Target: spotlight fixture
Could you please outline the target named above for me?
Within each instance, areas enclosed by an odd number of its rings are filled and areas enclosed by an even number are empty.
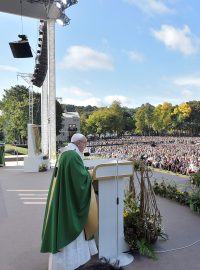
[[[63,13],[56,21],[59,25],[64,26],[69,24],[70,22],[70,18],[68,17],[66,17],[68,16]]]
[[[72,5],[76,4],[78,1],[76,0],[62,0],[65,5],[66,3],[67,8],[71,6]]]
[[[75,0],[57,0],[56,5],[59,9],[63,10],[77,3],[79,1]]]
[[[26,58],[33,57],[31,50],[30,45],[26,36],[26,35],[21,34],[23,35],[18,35],[18,37],[22,40],[11,42],[9,42],[10,47],[14,58]]]
[[[57,8],[62,9],[60,10],[64,10],[66,7],[66,6],[63,2],[59,1],[57,1],[56,4]]]

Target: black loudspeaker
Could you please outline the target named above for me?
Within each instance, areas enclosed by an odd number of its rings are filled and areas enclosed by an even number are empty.
[[[26,58],[33,57],[29,43],[27,40],[24,40],[20,41],[10,42],[9,44],[14,58]]]

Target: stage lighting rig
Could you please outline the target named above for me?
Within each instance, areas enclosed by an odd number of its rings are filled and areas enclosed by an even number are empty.
[[[77,3],[79,1],[75,0],[57,0],[56,3],[56,5],[61,12],[61,13],[60,17],[56,19],[56,22],[62,26],[65,26],[69,24],[70,22],[70,18],[68,18],[64,11],[71,6]]]
[[[68,25],[70,22],[70,18],[68,17],[66,17],[68,16],[63,13],[56,21],[59,25],[64,26]]]
[[[56,1],[56,4],[59,9],[63,10],[70,7],[71,6],[77,3],[79,1],[75,0],[60,0]]]
[[[40,21],[39,32],[38,45],[37,54],[35,60],[35,65],[32,82],[34,86],[40,87],[42,86],[45,79],[48,67],[47,41],[47,22],[42,20]]]

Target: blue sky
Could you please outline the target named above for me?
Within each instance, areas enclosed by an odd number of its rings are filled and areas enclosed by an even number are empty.
[[[64,27],[56,25],[56,97],[62,97],[62,103],[78,105],[109,106],[113,100],[119,100],[123,106],[134,108],[148,102],[155,105],[168,101],[174,105],[191,100],[200,100],[200,21],[199,16],[200,4],[199,0],[86,0],[79,0],[79,2],[66,10],[66,14],[71,20],[70,24]],[[17,72],[32,73],[34,68],[34,58],[22,59],[13,58],[9,45],[10,41],[18,40],[18,34],[22,33],[21,17],[0,12],[0,31],[1,35],[0,50],[0,100],[4,89],[8,89],[17,84],[22,84],[29,86],[19,76],[17,80]],[[38,20],[22,17],[23,33],[27,35],[32,49],[36,51],[37,47]],[[35,92],[42,90],[34,87]]]

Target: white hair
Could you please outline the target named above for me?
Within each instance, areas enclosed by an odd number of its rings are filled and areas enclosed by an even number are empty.
[[[78,133],[77,133],[75,134],[71,137],[71,143],[76,143],[74,142],[80,141],[86,137],[82,134]]]

